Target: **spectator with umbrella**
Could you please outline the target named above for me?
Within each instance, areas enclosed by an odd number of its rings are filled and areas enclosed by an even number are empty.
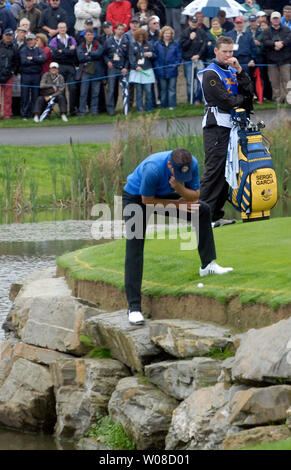
[[[254,71],[256,56],[256,46],[252,37],[250,33],[244,31],[244,17],[237,17],[234,22],[235,26],[234,30],[232,30],[225,34],[233,39],[234,43],[234,57],[236,57],[242,68],[248,73],[252,73]],[[250,72],[250,67],[253,70]]]
[[[66,114],[67,110],[67,105],[66,98],[64,93],[65,89],[65,85],[63,76],[59,72],[59,64],[55,62],[51,62],[49,72],[46,72],[43,76],[40,83],[40,95],[37,99],[34,109],[34,122],[38,122],[43,120],[49,113],[52,107],[56,103],[58,103],[62,120],[66,122],[68,121]],[[42,114],[45,108],[46,106],[45,112]]]
[[[198,21],[195,15],[194,17],[190,17],[188,23],[189,27],[182,32],[180,41],[184,63],[184,74],[186,79],[187,93],[187,102],[191,104],[195,103],[200,105],[202,101],[202,95],[201,86],[197,76],[198,71],[203,69],[204,65],[202,61],[203,56],[206,54],[207,42],[207,38],[206,34],[202,29],[198,28]]]

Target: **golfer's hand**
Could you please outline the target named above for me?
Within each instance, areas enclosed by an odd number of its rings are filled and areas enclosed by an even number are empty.
[[[200,204],[198,202],[188,201],[184,199],[181,198],[179,201],[179,209],[182,210],[185,208],[182,209],[181,204],[186,208],[186,212],[191,213],[192,213],[196,212],[199,208]]]
[[[170,180],[169,181],[170,186],[179,194],[180,194],[180,192],[183,186],[181,183],[176,180],[174,176],[171,176]]]
[[[232,57],[227,60],[227,64],[236,69],[238,72],[239,74],[242,70],[242,68],[239,63],[237,59],[238,58]]]

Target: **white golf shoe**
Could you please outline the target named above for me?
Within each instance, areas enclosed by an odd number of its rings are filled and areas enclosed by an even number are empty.
[[[144,323],[144,318],[141,312],[139,311],[128,311],[128,319],[129,323],[133,324],[134,325],[140,325]]]
[[[200,268],[200,275],[201,277],[213,274],[217,274],[220,275],[225,274],[234,270],[233,269],[232,267],[225,267],[227,268],[222,267],[219,265],[214,261],[212,261],[203,269],[204,268]]]

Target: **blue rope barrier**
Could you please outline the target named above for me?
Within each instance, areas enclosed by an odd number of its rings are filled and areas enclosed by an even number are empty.
[[[68,86],[80,83],[82,83],[100,80],[105,80],[111,77],[118,77],[123,76],[122,72],[121,74],[107,75],[100,77],[95,77],[91,79],[83,80],[78,80],[71,82],[66,82],[62,85],[64,86]],[[184,61],[177,64],[172,64],[156,67],[152,67],[152,70],[156,70],[160,69],[173,67],[177,67],[177,68],[184,64],[191,63],[192,63],[191,59],[190,61]],[[23,84],[19,83],[21,84],[17,84],[17,87],[24,88],[24,87],[31,88],[40,88],[40,85],[29,85]],[[278,66],[275,64],[255,64],[254,68],[257,67],[261,67]],[[14,83],[10,84],[4,83],[6,84],[0,84],[0,86],[15,86],[15,84]],[[204,64],[209,64],[212,62],[204,62],[203,60]],[[245,64],[243,63],[239,65],[247,65],[247,63]],[[130,74],[129,73],[128,71],[126,75]],[[291,66],[291,63],[287,65]]]

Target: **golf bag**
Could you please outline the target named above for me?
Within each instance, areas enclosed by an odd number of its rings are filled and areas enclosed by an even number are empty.
[[[246,113],[244,109],[238,108],[234,110],[232,117],[234,124],[238,126],[238,158],[239,170],[237,178],[238,184],[236,189],[230,188],[229,197],[230,201],[237,210],[240,211],[243,222],[267,219],[270,217],[270,209],[274,207],[277,201],[277,180],[272,158],[269,151],[269,147],[267,139],[263,136],[261,130],[264,126],[263,121],[255,124],[246,117]]]

